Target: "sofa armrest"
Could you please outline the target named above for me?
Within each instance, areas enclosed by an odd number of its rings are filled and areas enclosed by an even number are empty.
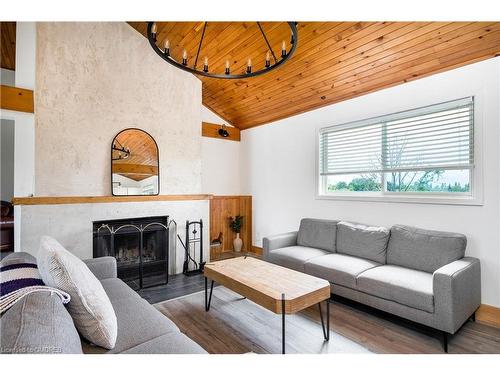
[[[455,333],[462,325],[477,309],[481,302],[481,272],[479,259],[470,257],[466,257],[448,264],[435,271],[433,275],[433,288],[435,307],[435,312],[443,331],[451,333]]]
[[[117,267],[116,258],[109,256],[104,256],[106,257],[101,257],[84,260],[84,262],[88,267],[93,274],[100,280],[111,278],[117,278]]]
[[[297,245],[297,239],[298,231],[293,231],[295,232],[290,232],[271,236],[263,238],[263,258],[266,260],[270,251],[276,249],[291,246]]]

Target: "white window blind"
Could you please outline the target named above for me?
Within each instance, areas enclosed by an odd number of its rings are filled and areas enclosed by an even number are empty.
[[[474,162],[473,137],[473,98],[470,97],[440,104],[342,125],[325,128],[320,131],[319,166],[321,175],[342,175],[349,174],[446,169],[472,169]]]

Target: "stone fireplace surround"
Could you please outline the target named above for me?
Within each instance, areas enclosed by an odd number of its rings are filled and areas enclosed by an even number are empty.
[[[113,220],[133,217],[168,216],[177,222],[177,231],[183,239],[186,220],[197,220],[202,219],[205,223],[209,223],[209,205],[210,195],[191,195],[165,196],[122,197],[50,197],[18,198],[14,199],[15,211],[15,251],[25,251],[36,256],[39,246],[39,240],[42,235],[52,236],[71,252],[82,259],[93,258],[93,221]],[[175,245],[171,246],[169,274],[181,273],[184,254],[182,247],[176,239],[176,234],[173,229],[170,234],[170,239]],[[203,227],[204,248],[209,248],[209,224]],[[206,252],[204,261],[208,261]]]

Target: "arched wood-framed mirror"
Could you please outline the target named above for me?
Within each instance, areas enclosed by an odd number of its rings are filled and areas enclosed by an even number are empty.
[[[128,128],[121,131],[115,136],[111,145],[111,173],[112,195],[115,196],[159,195],[159,151],[157,143],[149,133],[137,128]]]

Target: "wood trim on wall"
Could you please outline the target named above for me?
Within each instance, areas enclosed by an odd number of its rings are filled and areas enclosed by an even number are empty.
[[[34,113],[34,107],[33,92],[34,91],[5,85],[0,85],[0,109],[11,110],[21,112]]]
[[[206,137],[210,137],[225,140],[240,141],[240,132],[239,128],[227,126],[226,129],[230,135],[227,137],[221,137],[218,132],[222,125],[205,122],[202,122],[202,136]]]
[[[257,255],[262,256],[263,254],[263,248],[261,247],[256,246],[252,246],[252,252],[256,254]]]
[[[476,313],[476,321],[488,325],[500,328],[500,307],[498,307],[482,304],[478,309]]]
[[[208,194],[197,194],[195,195],[167,195],[145,196],[97,196],[87,197],[83,196],[63,197],[33,197],[19,198],[15,197],[12,201],[13,205],[46,205],[69,204],[101,203],[139,202],[158,201],[176,201],[199,200],[208,200],[212,199],[212,195]]]

